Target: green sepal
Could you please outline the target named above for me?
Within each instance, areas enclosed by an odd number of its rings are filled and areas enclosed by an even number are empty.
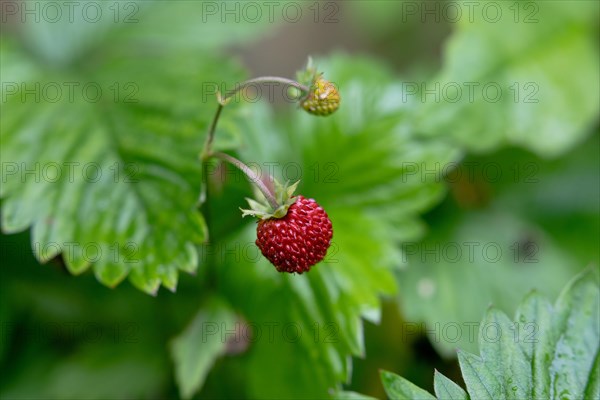
[[[297,199],[293,195],[300,181],[298,181],[293,184],[289,185],[289,181],[283,184],[274,179],[274,183],[275,197],[279,205],[277,208],[273,208],[266,200],[262,193],[257,192],[256,197],[260,200],[255,200],[250,198],[246,198],[249,205],[249,209],[244,209],[240,208],[243,217],[250,215],[258,218],[264,220],[271,218],[282,218],[286,215],[289,208]]]
[[[296,80],[300,83],[308,87],[312,87],[320,75],[318,74],[315,66],[314,65],[312,57],[309,56],[306,67],[302,70],[296,72]]]
[[[242,218],[249,215],[257,217],[263,219],[268,218],[267,216],[271,214],[272,211],[270,206],[268,206],[250,198],[246,198],[247,203],[248,202],[250,209],[245,209],[239,208],[242,212]]]

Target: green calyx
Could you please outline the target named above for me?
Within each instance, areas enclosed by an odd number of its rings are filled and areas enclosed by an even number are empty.
[[[322,116],[327,116],[333,113],[339,108],[340,102],[340,96],[336,86],[332,83],[324,79],[322,73],[317,72],[317,70],[313,65],[313,60],[309,57],[307,65],[305,69],[297,73],[297,81],[308,87],[309,91],[300,100],[300,106],[307,112],[313,115]]]
[[[293,195],[300,181],[298,181],[291,185],[287,182],[283,185],[273,178],[274,186],[274,194],[277,201],[277,207],[269,203],[261,192],[257,191],[256,196],[258,200],[247,198],[246,199],[249,205],[249,209],[244,209],[240,208],[243,217],[250,215],[258,218],[262,220],[273,218],[282,218],[286,215],[289,208],[297,199]]]
[[[311,57],[309,57],[306,66],[303,70],[297,71],[296,76],[296,80],[300,83],[310,88],[313,86],[320,76],[321,74],[317,72],[317,70]]]

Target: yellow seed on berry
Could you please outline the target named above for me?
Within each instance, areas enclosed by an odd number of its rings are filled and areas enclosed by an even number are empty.
[[[326,116],[333,113],[338,109],[340,102],[340,96],[334,84],[320,77],[313,85],[308,96],[301,104],[306,111],[314,115]]]

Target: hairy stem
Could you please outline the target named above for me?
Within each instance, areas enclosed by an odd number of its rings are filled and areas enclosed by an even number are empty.
[[[220,101],[219,103],[216,112],[211,123],[203,149],[201,156],[201,159],[205,161],[208,158],[211,151],[211,148],[218,120],[219,120],[222,110],[224,106]]]
[[[216,127],[223,108],[227,103],[230,98],[243,89],[253,84],[274,83],[279,83],[296,88],[305,93],[309,92],[310,88],[293,80],[285,78],[272,76],[266,76],[248,80],[241,83],[234,89],[219,97],[219,104],[208,131],[207,137],[201,155],[201,159],[204,160],[208,159],[212,155],[212,149],[211,149],[215,134]]]
[[[273,209],[274,210],[278,209],[280,205],[275,196],[272,190],[266,185],[261,176],[256,173],[244,163],[236,158],[225,153],[220,152],[216,152],[209,155],[230,163],[244,173],[258,188],[265,197]]]

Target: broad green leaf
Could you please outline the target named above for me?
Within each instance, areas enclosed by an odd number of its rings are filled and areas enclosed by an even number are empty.
[[[436,399],[430,393],[418,387],[407,380],[397,375],[387,371],[381,371],[381,378],[384,388],[390,399],[395,400],[399,400],[404,399],[408,400],[413,399],[421,399],[425,400],[432,399]]]
[[[16,38],[2,39],[2,121],[0,126],[2,143],[2,231],[12,234],[32,227],[32,248],[39,261],[45,262],[61,253],[70,272],[78,275],[91,268],[99,281],[113,288],[127,276],[135,286],[148,293],[155,294],[161,284],[172,291],[176,289],[179,271],[194,272],[198,266],[196,245],[207,238],[204,219],[197,209],[200,175],[199,155],[204,133],[215,109],[214,96],[206,90],[205,83],[238,77],[242,74],[232,63],[209,54],[202,55],[181,51],[176,54],[149,53],[139,46],[126,55],[109,52],[68,66],[49,68],[45,57],[29,58],[19,47]]]
[[[480,11],[463,17],[446,45],[442,72],[413,95],[423,104],[419,112],[419,130],[428,135],[450,135],[466,148],[478,151],[487,151],[509,143],[528,148],[542,155],[559,155],[583,139],[597,119],[600,106],[599,60],[596,36],[598,7],[598,2],[535,1],[531,2],[500,2],[482,6]],[[494,15],[488,15],[489,9],[494,9]]]
[[[600,288],[597,270],[588,268],[577,276],[565,287],[554,306],[535,292],[528,295],[521,304],[512,323],[504,313],[491,308],[481,323],[481,357],[459,350],[458,357],[462,373],[470,398],[477,399],[518,399],[529,398],[570,399],[593,398],[600,390],[598,376],[598,354],[600,350]],[[406,380],[386,372],[382,377],[382,383],[391,398],[410,397],[415,398],[422,390]],[[434,384],[438,398],[468,398],[462,389],[436,372]]]
[[[176,380],[182,397],[186,399],[190,398],[202,387],[207,375],[215,361],[219,357],[227,350],[227,334],[235,331],[236,316],[223,301],[216,299],[209,299],[201,308],[188,327],[177,337],[171,342],[171,352],[174,360]]]
[[[467,394],[462,388],[442,374],[439,371],[435,370],[434,375],[434,385],[436,398],[446,400],[467,400],[470,398]]]

